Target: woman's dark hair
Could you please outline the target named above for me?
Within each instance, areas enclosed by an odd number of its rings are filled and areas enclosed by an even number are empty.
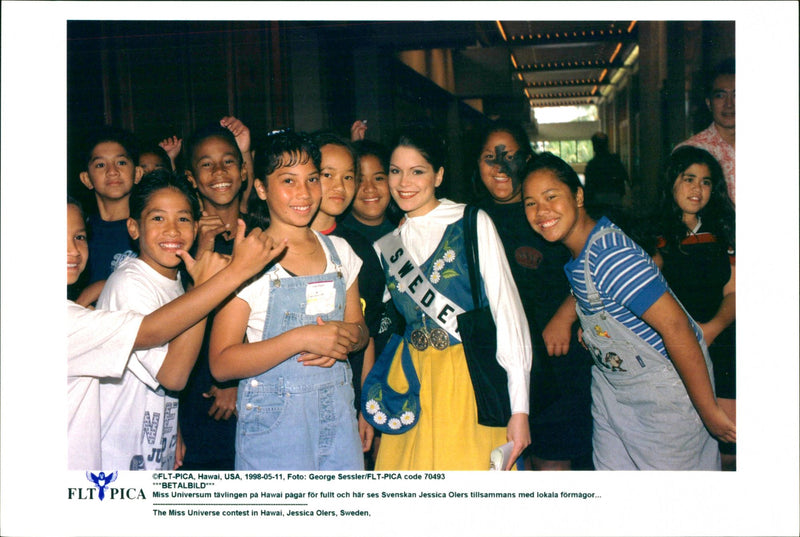
[[[276,170],[280,168],[294,166],[312,161],[316,168],[320,168],[321,156],[318,146],[307,133],[294,131],[290,129],[283,129],[268,134],[262,147],[256,151],[254,162],[254,173],[257,178],[264,180]]]
[[[545,152],[536,156],[528,162],[524,172],[524,178],[526,178],[535,171],[545,169],[552,172],[558,180],[566,185],[573,194],[577,194],[579,188],[583,188],[579,178],[574,169],[566,161],[551,153]]]
[[[317,132],[311,134],[312,139],[320,150],[326,145],[334,145],[342,147],[350,154],[353,161],[355,181],[358,182],[359,172],[359,163],[357,153],[352,143],[339,135],[331,131],[326,130]]]
[[[445,141],[434,129],[424,125],[413,125],[404,128],[395,136],[392,151],[399,146],[410,147],[417,150],[433,168],[436,173],[440,168],[445,167],[447,154]]]
[[[192,168],[192,161],[194,152],[199,145],[208,138],[218,138],[223,140],[230,144],[234,149],[234,153],[238,159],[241,166],[244,162],[242,154],[234,135],[230,130],[217,123],[211,123],[196,130],[189,138],[184,148],[184,164],[185,168],[194,174],[195,172]]]
[[[525,170],[525,178],[536,171],[544,169],[552,172],[557,179],[568,187],[573,195],[577,195],[578,189],[583,187],[576,172],[567,162],[551,153],[545,152],[537,155],[529,163]],[[619,210],[605,215],[619,227],[631,238],[639,244],[651,256],[655,251],[655,240],[647,222],[634,219],[627,211]],[[589,216],[597,221],[604,214],[596,214],[591,207],[583,206]]]
[[[354,142],[352,144],[356,152],[357,159],[359,159],[365,156],[373,156],[377,158],[384,170],[388,173],[390,157],[390,152],[384,145],[374,141],[368,140],[360,140]]]
[[[254,177],[259,179],[266,185],[268,176],[283,167],[291,167],[311,161],[318,170],[321,163],[321,154],[319,148],[308,133],[294,131],[289,128],[268,133],[262,147],[256,150],[254,162]],[[255,188],[253,188],[248,199],[247,214],[243,216],[246,222],[248,231],[256,226],[263,229],[268,228],[270,222],[268,206],[264,201],[259,198]]]
[[[160,145],[156,144],[148,144],[150,145],[143,146],[140,152],[136,161],[138,165],[142,155],[149,154],[154,154],[161,160],[163,164],[166,169],[171,169],[171,161],[167,153]]]
[[[140,219],[146,205],[157,191],[170,188],[176,190],[185,196],[190,205],[192,217],[196,220],[200,219],[201,213],[198,199],[191,184],[185,176],[178,175],[168,170],[157,169],[145,175],[132,189],[129,200],[130,212],[130,217],[136,220]]]
[[[703,223],[718,239],[723,248],[735,247],[735,211],[728,195],[727,186],[722,168],[716,159],[708,152],[695,146],[681,146],[672,153],[662,180],[659,196],[659,217],[661,234],[666,243],[666,248],[678,247],[687,234],[687,228],[682,218],[683,212],[674,199],[673,191],[675,182],[679,175],[695,164],[702,164],[707,166],[710,172],[712,181],[710,197],[706,206],[697,213]]]
[[[491,135],[498,132],[503,132],[509,134],[514,140],[519,148],[515,155],[518,155],[528,163],[535,157],[535,153],[532,148],[528,134],[521,124],[510,120],[502,119],[497,119],[488,123],[481,129],[475,149],[477,153],[475,161],[477,163],[474,169],[472,177],[472,184],[475,197],[480,201],[490,198],[490,195],[482,181],[480,175],[479,163],[483,149]],[[521,183],[524,180],[524,176],[519,179]]]
[[[372,156],[378,159],[382,168],[388,177],[390,158],[390,152],[386,146],[377,142],[369,140],[360,140],[353,143],[360,165],[360,158],[367,156]],[[403,212],[397,205],[394,199],[390,196],[388,204],[385,213],[386,218],[393,224],[397,225],[403,216]],[[348,210],[352,210],[352,204]]]
[[[480,139],[480,146],[478,147],[479,155],[491,134],[498,132],[504,132],[510,134],[519,147],[518,152],[527,157],[533,157],[534,153],[527,133],[520,123],[504,119],[497,119],[487,124],[482,131]]]

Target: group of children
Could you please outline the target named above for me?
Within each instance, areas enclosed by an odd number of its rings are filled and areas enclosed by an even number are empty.
[[[85,249],[78,257],[68,246],[68,286],[77,284],[87,260],[98,257],[99,268],[78,284],[82,291],[70,305],[75,322],[69,333],[70,431],[70,469],[127,468],[325,468],[362,469],[364,451],[371,445],[371,428],[357,425],[352,372],[358,362],[356,384],[360,386],[361,364],[372,360],[375,336],[392,322],[381,315],[383,286],[355,285],[363,262],[343,238],[331,235],[331,222],[349,206],[355,193],[355,156],[348,142],[286,131],[270,134],[254,165],[247,128],[236,118],[225,118],[218,124],[199,129],[184,147],[185,176],[171,170],[183,142],[173,137],[161,143],[172,152],[152,150],[138,154],[130,134],[105,129],[93,140],[82,182],[96,193],[98,211],[95,218],[115,227],[116,234],[96,245],[92,221],[89,234],[78,202],[68,199],[69,242]],[[172,322],[179,323],[158,346],[139,347],[135,339],[141,318],[162,306],[179,304],[185,288],[194,287],[185,296],[196,296],[207,279],[229,259],[237,274],[248,268],[246,276],[261,275],[246,286],[226,268],[226,293],[190,302],[191,312],[171,308]],[[125,312],[127,317],[107,317],[120,325],[113,331],[99,328],[93,340],[88,329],[109,312]],[[309,422],[308,412],[317,416],[317,431],[297,435],[296,445],[287,451],[288,431],[302,432]],[[280,415],[280,430],[268,421],[276,406],[268,399],[274,394],[290,405]],[[361,239],[361,256],[373,255],[371,270],[380,267],[368,241]],[[115,348],[120,356],[101,365],[95,362]],[[238,251],[258,239],[261,246],[245,256]],[[90,396],[79,396],[73,385],[85,385]],[[243,217],[252,230],[244,239]],[[272,445],[262,435],[272,430]],[[109,252],[102,260],[93,250]],[[145,176],[139,162],[152,170]],[[366,328],[365,313],[375,329]],[[320,145],[325,149],[326,161],[321,160]],[[262,269],[278,255],[280,261]],[[309,434],[319,441],[309,445]],[[313,399],[320,407],[308,408]]]
[[[655,261],[606,217],[594,220],[584,206],[584,189],[568,164],[551,154],[534,155],[523,131],[513,124],[496,122],[484,133],[475,181],[484,188],[476,225],[481,290],[496,322],[497,360],[507,374],[511,415],[504,427],[483,426],[477,422],[476,398],[455,318],[474,307],[466,258],[465,205],[435,196],[445,176],[443,140],[427,129],[405,129],[388,149],[367,140],[351,142],[326,131],[311,135],[287,129],[270,133],[251,151],[250,132],[240,120],[228,116],[183,141],[173,137],[139,154],[127,132],[105,133],[92,142],[81,181],[96,194],[98,210],[86,223],[78,203],[68,198],[68,283],[81,289],[69,303],[69,469],[229,469],[358,470],[487,469],[490,450],[509,441],[513,447],[506,468],[525,452],[536,469],[719,469],[719,441],[735,442],[733,395],[713,389],[733,382],[731,326],[734,318],[733,217],[716,166],[697,148],[676,151],[666,179],[663,236]],[[380,406],[360,392],[376,360],[389,364],[386,382],[398,392],[408,391],[409,379],[400,362],[409,355],[419,386],[419,410],[401,434],[376,435],[372,427]],[[687,274],[699,249],[715,262],[714,282],[700,283]],[[680,295],[712,292],[721,296],[695,301]],[[431,302],[451,308],[452,315],[432,313]]]
[[[632,229],[644,244],[650,244],[649,235],[658,235],[657,247],[648,254],[606,218],[592,218],[597,207],[586,207],[586,194],[577,174],[566,162],[550,154],[530,155],[528,138],[519,125],[498,120],[483,133],[476,184],[483,189],[482,204],[497,224],[526,309],[535,347],[531,415],[533,468],[583,468],[586,452],[592,454],[592,466],[599,469],[719,469],[718,447],[709,432],[718,439],[726,469],[735,469],[735,303],[734,212],[719,163],[708,152],[692,146],[675,149],[660,186],[660,206],[652,225]],[[571,334],[577,312],[581,334]],[[675,295],[687,308],[675,307]],[[694,326],[694,342],[686,326]],[[561,246],[549,250],[542,243]],[[711,364],[705,345],[710,346]],[[688,360],[683,353],[691,347]]]

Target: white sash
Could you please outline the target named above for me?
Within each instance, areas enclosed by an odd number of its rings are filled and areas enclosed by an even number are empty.
[[[435,289],[406,251],[397,231],[389,234],[378,240],[377,243],[389,267],[389,273],[398,281],[398,290],[404,288],[402,292],[412,299],[428,317],[457,340],[461,341],[457,326],[457,316],[466,311]]]

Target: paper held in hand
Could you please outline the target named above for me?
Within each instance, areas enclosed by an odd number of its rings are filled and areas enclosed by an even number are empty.
[[[493,449],[490,455],[490,471],[503,471],[513,450],[513,442],[509,442],[494,449]]]

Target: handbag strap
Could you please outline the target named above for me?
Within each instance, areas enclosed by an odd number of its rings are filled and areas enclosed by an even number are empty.
[[[478,208],[471,205],[466,205],[464,212],[464,234],[465,250],[474,308],[477,309],[481,307],[479,256],[477,241],[477,220]]]

